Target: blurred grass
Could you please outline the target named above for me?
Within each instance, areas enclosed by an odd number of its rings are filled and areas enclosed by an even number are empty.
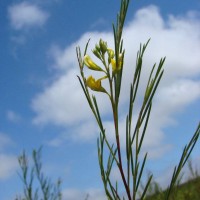
[[[169,200],[200,200],[200,176],[197,177],[192,179],[187,181],[187,182],[181,184],[174,189],[174,191],[170,197]],[[157,185],[154,186],[155,190],[155,192],[154,194],[147,197],[146,198],[145,200],[164,200],[165,194],[166,191],[162,191],[160,190],[158,185],[155,183],[153,183]]]
[[[170,200],[200,200],[200,175],[198,169],[194,167],[193,163],[191,158],[187,161],[189,173],[187,180],[186,178],[186,181],[182,182],[183,174],[180,176],[177,182],[177,186],[174,189],[169,199]],[[147,200],[163,200],[165,199],[165,195],[167,190],[162,190],[162,189],[159,184],[155,181],[153,181],[150,186],[149,189],[149,195],[144,199]]]

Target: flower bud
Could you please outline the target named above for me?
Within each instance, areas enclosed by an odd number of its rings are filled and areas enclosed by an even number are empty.
[[[100,92],[104,92],[107,93],[105,89],[103,88],[101,84],[101,80],[107,78],[105,77],[101,78],[97,80],[91,76],[89,76],[86,81],[87,86],[92,90]]]
[[[100,67],[95,63],[93,61],[90,57],[89,55],[85,55],[84,59],[84,63],[89,69],[97,71],[104,71],[100,68],[102,67]]]
[[[100,39],[99,44],[102,54],[106,54],[105,53],[107,50],[107,43],[102,40],[103,39]]]
[[[101,50],[99,45],[97,44],[96,43],[95,48],[99,53],[100,51]]]
[[[99,52],[96,48],[92,50],[93,54],[100,59],[101,59],[101,57]]]
[[[111,59],[113,59],[115,54],[114,55],[114,51],[110,48],[107,48],[108,58],[109,65],[111,63]]]
[[[121,53],[118,58],[118,66],[117,66],[116,61],[113,57],[113,59],[111,59],[112,70],[114,74],[120,71],[122,67],[122,65],[123,57]]]

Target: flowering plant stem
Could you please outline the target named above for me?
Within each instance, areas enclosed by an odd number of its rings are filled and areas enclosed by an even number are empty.
[[[116,25],[113,24],[114,46],[114,50],[108,47],[107,43],[101,39],[100,40],[93,50],[93,54],[101,61],[102,66],[97,65],[87,53],[89,42],[89,40],[86,45],[83,58],[79,47],[76,49],[80,72],[79,80],[84,93],[93,114],[96,120],[100,130],[100,135],[97,141],[99,166],[100,166],[101,177],[106,195],[109,200],[118,200],[122,199],[135,200],[138,198],[138,192],[146,162],[148,153],[145,154],[141,160],[141,151],[150,116],[152,105],[152,101],[164,72],[163,67],[166,58],[161,58],[158,65],[154,64],[150,73],[144,94],[143,100],[136,123],[135,128],[132,125],[134,104],[138,93],[143,63],[143,57],[149,42],[149,39],[146,44],[141,45],[137,54],[135,70],[130,88],[129,110],[126,119],[126,136],[125,151],[122,152],[121,142],[120,138],[121,134],[119,131],[119,104],[124,62],[125,51],[123,48],[123,43],[122,34],[125,20],[130,1],[128,0],[121,0],[120,10],[118,15]],[[115,138],[114,145],[109,141],[103,123],[96,97],[92,94],[90,90],[103,93],[101,95],[107,95],[111,103]],[[175,168],[171,183],[165,198],[169,200],[169,196],[177,180],[179,174],[195,145],[200,133],[199,126],[197,130],[189,143],[185,148],[178,167]],[[110,175],[115,165],[117,167],[121,176],[120,186],[123,185],[123,187],[118,188],[118,181],[114,185]],[[91,70],[97,71],[105,76],[96,80],[93,76],[86,78],[84,72],[86,65],[90,71]],[[146,195],[153,176],[154,175],[150,175],[141,194],[140,199],[144,199]],[[108,80],[108,88],[102,87],[102,82]]]
[[[49,177],[45,176],[43,172],[42,171],[42,166],[41,155],[42,147],[41,147],[37,150],[33,150],[32,155],[33,166],[30,166],[29,160],[27,155],[24,150],[22,155],[18,158],[19,165],[21,170],[21,174],[20,172],[19,175],[22,181],[24,188],[24,194],[21,198],[21,196],[17,196],[14,200],[62,200],[61,185],[61,181],[59,178],[56,183],[53,183]]]

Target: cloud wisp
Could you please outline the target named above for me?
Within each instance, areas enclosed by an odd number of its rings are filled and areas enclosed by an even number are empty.
[[[8,10],[8,15],[10,22],[12,28],[16,30],[20,30],[29,29],[35,27],[42,27],[46,22],[49,17],[49,14],[45,11],[40,8],[36,5],[29,3],[25,2],[21,2],[21,3],[14,4],[9,7]]]
[[[164,142],[165,134],[163,129],[168,126],[176,122],[173,115],[200,98],[200,82],[198,78],[200,74],[200,59],[198,55],[200,51],[200,27],[197,22],[198,18],[194,12],[191,18],[191,12],[181,17],[172,15],[165,19],[161,16],[157,7],[153,6],[149,6],[138,11],[132,20],[127,23],[124,32],[124,46],[126,50],[124,72],[124,81],[122,86],[121,101],[122,101],[120,109],[122,114],[119,118],[123,119],[127,110],[127,104],[129,100],[129,89],[135,64],[136,53],[138,49],[140,42],[145,43],[151,36],[151,41],[144,58],[144,64],[142,77],[138,99],[143,99],[143,92],[150,71],[155,61],[158,63],[160,58],[166,56],[165,71],[164,76],[154,103],[152,114],[144,147],[153,149],[157,151],[165,146],[164,150],[160,152],[163,154],[171,148]],[[54,59],[53,64],[61,75],[56,79],[32,100],[32,107],[36,114],[34,121],[37,125],[49,123],[65,127],[76,127],[77,138],[94,137],[96,133],[89,134],[81,124],[84,123],[86,128],[88,123],[91,126],[91,121],[92,117],[80,86],[76,76],[79,72],[75,51],[75,47],[79,45],[83,50],[85,44],[89,38],[92,38],[89,48],[93,48],[96,43],[102,38],[112,47],[113,45],[112,32],[89,32],[82,35],[80,39],[64,49],[54,46],[51,52]],[[109,110],[109,103],[104,95],[96,94],[102,112],[102,116],[108,118]],[[107,132],[112,132],[111,122],[106,120],[107,128]],[[185,96],[189,89],[190,95]],[[124,121],[122,119],[121,124],[123,128]],[[69,137],[74,134],[70,131]],[[139,108],[140,107],[136,107],[136,114]],[[161,156],[156,154],[155,157]]]
[[[63,197],[64,199],[77,200],[84,198],[86,198],[98,200],[106,200],[106,198],[103,191],[98,189],[90,188],[90,189],[83,191],[82,191],[75,189],[67,189],[63,191]]]
[[[0,152],[0,164],[1,162],[0,171],[0,180],[2,179],[6,179],[12,176],[13,175],[15,175],[16,171],[18,168],[18,163],[16,158],[17,157],[12,155],[2,154]]]
[[[11,110],[9,110],[6,112],[6,116],[8,120],[14,123],[16,123],[20,121],[21,120],[21,116],[15,112]]]
[[[12,144],[12,142],[10,138],[6,135],[0,132],[0,151],[7,147],[8,146]]]
[[[0,169],[0,180],[4,180],[10,177],[15,174],[17,167],[18,169],[18,164],[16,156],[8,154],[3,153],[4,150],[9,146],[13,144],[13,142],[6,134],[0,133],[0,164],[1,162]]]

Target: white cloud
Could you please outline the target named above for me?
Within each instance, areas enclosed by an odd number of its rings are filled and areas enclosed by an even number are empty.
[[[9,145],[13,143],[12,142],[10,138],[4,134],[2,133],[0,133],[0,150],[2,150]]]
[[[77,70],[72,69],[62,76],[49,87],[45,89],[44,93],[38,95],[33,102],[33,107],[36,112],[40,114],[34,119],[34,123],[38,124],[39,123],[45,123],[49,122],[54,123],[58,125],[65,125],[74,124],[84,120],[88,120],[91,116],[88,112],[88,108],[86,105],[86,99],[81,97],[82,93],[76,74],[78,74]],[[48,97],[48,102],[47,100]],[[81,108],[81,113],[80,111]]]
[[[136,53],[140,42],[145,43],[151,36],[151,41],[145,54],[143,71],[139,94],[139,99],[142,99],[142,89],[144,89],[149,73],[155,61],[158,63],[160,58],[166,56],[165,71],[158,93],[155,99],[147,136],[144,142],[146,148],[149,147],[154,148],[153,155],[157,157],[169,150],[171,147],[163,144],[165,135],[162,129],[176,122],[176,119],[172,117],[178,112],[184,110],[184,108],[200,98],[200,82],[198,78],[200,74],[200,58],[198,54],[200,51],[200,27],[195,13],[190,13],[183,16],[170,16],[166,21],[162,18],[157,7],[150,6],[138,11],[133,19],[125,26],[124,35],[124,43],[126,51],[124,74],[121,97],[121,108],[122,114],[119,119],[123,119],[125,110],[127,110],[127,103],[129,99],[129,88],[135,64]],[[78,73],[78,64],[75,52],[75,47],[79,45],[83,49],[88,39],[91,38],[89,49],[94,47],[101,37],[108,42],[109,46],[113,46],[112,32],[87,32],[80,39],[64,49],[54,46],[51,51],[55,61],[53,65],[58,72],[62,72],[54,81],[51,85],[47,86],[44,90],[33,99],[32,107],[36,113],[34,120],[36,124],[52,123],[56,125],[69,126],[77,126],[78,131],[77,137],[86,138],[90,137],[90,128],[82,130],[83,126],[79,127],[80,123],[91,124],[91,120],[94,121],[76,76]],[[110,112],[109,108],[110,106],[104,94],[96,94],[102,112],[102,116],[106,116]],[[111,132],[112,128],[108,120],[108,132]],[[125,121],[122,120],[120,123],[123,128]],[[160,152],[159,155],[154,152]],[[138,111],[138,106],[135,111]]]
[[[13,144],[13,142],[7,135],[0,132],[0,180],[6,179],[10,177],[15,174],[18,166],[17,157],[13,155],[5,153],[2,152],[5,151],[6,148]]]
[[[20,2],[22,3],[15,4],[9,7],[8,9],[8,13],[11,25],[14,29],[19,30],[26,28],[35,27],[40,27],[44,25],[47,20],[49,16],[49,14],[48,13],[37,6],[36,5],[25,2]]]
[[[18,167],[17,158],[14,156],[10,155],[0,154],[0,180],[3,179],[9,178],[11,176],[15,174]]]
[[[83,191],[82,191],[75,189],[66,189],[62,192],[63,196],[63,199],[77,200],[84,199],[87,197],[89,198],[87,199],[98,200],[106,200],[106,198],[104,192],[98,189],[90,189]]]

